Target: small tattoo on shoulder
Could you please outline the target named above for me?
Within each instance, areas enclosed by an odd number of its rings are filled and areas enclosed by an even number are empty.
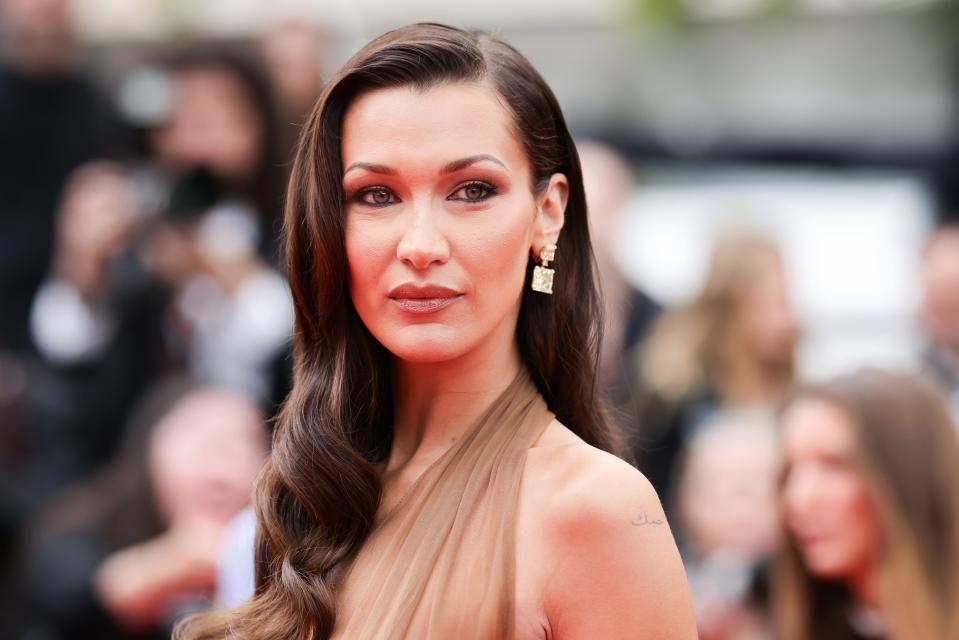
[[[650,519],[644,510],[643,512],[632,519],[631,524],[635,526],[660,526],[666,523],[664,519]]]

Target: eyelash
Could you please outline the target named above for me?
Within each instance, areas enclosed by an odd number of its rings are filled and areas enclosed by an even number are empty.
[[[353,194],[352,199],[358,203],[375,208],[379,208],[391,205],[396,203],[395,196],[387,187],[379,186],[372,186],[358,190]],[[463,198],[447,198],[473,204],[480,203],[497,194],[497,188],[493,185],[484,181],[474,180],[458,186],[454,193],[473,187],[478,187],[485,190],[485,194],[479,198],[474,200]],[[378,192],[385,192],[390,194],[395,200],[385,203],[375,203],[364,200],[364,196],[368,194]]]

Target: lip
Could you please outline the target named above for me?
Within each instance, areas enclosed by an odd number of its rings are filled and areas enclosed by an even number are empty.
[[[432,313],[453,304],[463,296],[461,292],[445,287],[437,285],[418,285],[411,283],[404,283],[390,290],[388,294],[391,301],[405,311],[419,314]]]
[[[818,547],[829,540],[828,536],[824,534],[813,534],[811,535],[808,534],[796,536],[801,547],[809,549]]]

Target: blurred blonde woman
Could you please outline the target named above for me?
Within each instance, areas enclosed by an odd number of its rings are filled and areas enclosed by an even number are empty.
[[[959,444],[942,398],[932,386],[916,378],[867,370],[801,393],[787,405],[781,420],[784,465],[779,488],[785,539],[774,577],[774,600],[779,636],[782,640],[831,640],[839,639],[934,640],[959,638]]]
[[[718,238],[702,290],[686,307],[667,312],[656,323],[638,361],[640,389],[638,397],[639,435],[634,454],[641,468],[667,503],[677,455],[692,431],[716,409],[773,407],[791,387],[794,377],[794,352],[798,337],[797,325],[788,295],[784,265],[778,249],[770,239],[756,233],[731,233]]]

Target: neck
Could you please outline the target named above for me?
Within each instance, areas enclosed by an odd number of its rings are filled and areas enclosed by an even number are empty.
[[[437,457],[453,445],[498,395],[508,387],[522,366],[517,344],[511,334],[504,339],[490,339],[487,343],[455,359],[437,363],[418,363],[396,360],[393,367],[394,427],[393,443],[385,472],[389,473],[406,466],[414,459],[428,461]]]
[[[724,402],[734,405],[746,405],[777,400],[781,393],[788,388],[791,383],[789,367],[778,363],[763,361],[759,358],[726,349],[721,367],[721,378],[716,381]],[[738,341],[733,348],[740,348]]]

